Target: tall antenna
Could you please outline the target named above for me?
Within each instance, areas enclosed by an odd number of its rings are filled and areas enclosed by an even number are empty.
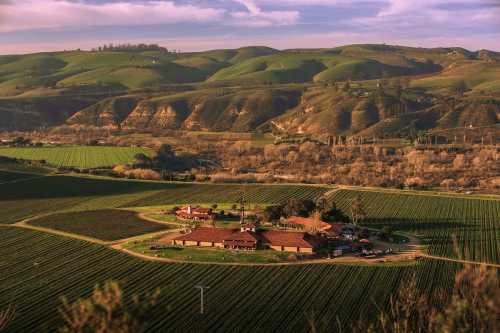
[[[244,188],[241,193],[240,202],[240,224],[244,224],[245,220],[245,203],[244,194],[245,196]]]

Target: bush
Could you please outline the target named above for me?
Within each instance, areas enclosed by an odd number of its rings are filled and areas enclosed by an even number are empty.
[[[130,332],[144,332],[153,309],[157,303],[160,291],[156,290],[154,293],[141,296],[134,295],[127,300],[123,291],[118,283],[112,281],[105,283],[102,287],[96,286],[92,295],[87,299],[80,299],[71,304],[66,298],[62,299],[63,304],[60,310],[64,323],[59,332],[121,332],[125,333]]]
[[[162,179],[161,175],[157,172],[153,170],[149,169],[131,169],[130,167],[123,165],[118,165],[114,167],[112,171],[117,174],[126,177],[130,179],[156,180],[160,180]]]

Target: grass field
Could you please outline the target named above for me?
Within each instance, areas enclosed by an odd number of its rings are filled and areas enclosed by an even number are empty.
[[[150,155],[151,151],[147,149],[135,147],[105,147],[83,146],[75,146],[73,147],[16,148],[0,148],[0,156],[30,160],[44,160],[48,163],[55,166],[62,167],[92,168],[113,166],[119,164],[124,164],[133,161],[134,156],[138,153],[144,153]]]
[[[454,250],[453,237],[455,236],[461,253],[472,259],[494,263],[500,263],[500,227],[499,223],[500,211],[500,200],[495,200],[440,196],[385,192],[340,190],[334,193],[331,199],[341,209],[347,212],[353,199],[359,195],[362,201],[368,217],[363,221],[364,225],[380,228],[389,224],[393,229],[417,234],[428,247],[429,252],[434,255],[451,257],[455,257]]]
[[[152,238],[140,241],[132,241],[124,245],[125,248],[138,253],[142,253],[153,257],[158,256],[158,257],[191,262],[210,262],[233,263],[269,263],[286,262],[290,256],[296,258],[295,254],[270,250],[261,250],[252,252],[232,251],[225,249],[201,248],[195,248],[165,245],[158,249],[151,250]]]
[[[135,212],[120,210],[105,209],[92,211],[63,213],[46,216],[29,222],[32,225],[61,231],[89,237],[104,241],[112,241],[127,238],[144,234],[156,232],[173,228],[173,226],[151,222],[139,218]]]
[[[359,319],[369,320],[378,308],[386,308],[391,291],[413,274],[417,275],[419,288],[424,292],[452,286],[454,273],[459,265],[437,261],[424,261],[416,266],[393,267],[326,265],[277,267],[249,267],[151,263],[139,260],[101,246],[27,230],[7,229],[0,232],[0,272],[0,309],[12,304],[17,308],[14,322],[7,328],[7,332],[54,332],[61,323],[57,308],[61,304],[60,297],[65,294],[71,300],[90,294],[95,284],[111,279],[120,281],[127,292],[139,293],[161,288],[162,292],[158,305],[154,308],[148,328],[148,332],[167,331],[226,332],[232,331],[247,332],[301,332],[310,331],[309,320],[314,319],[319,332],[334,331],[337,326],[337,318],[346,328]],[[206,295],[206,316],[199,316],[199,291],[193,287],[200,284],[210,287]]]

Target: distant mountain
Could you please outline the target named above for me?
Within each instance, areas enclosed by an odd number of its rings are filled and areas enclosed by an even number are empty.
[[[9,130],[61,125],[122,127],[134,129],[165,128],[226,131],[279,130],[289,132],[316,132],[338,134],[371,133],[397,135],[406,131],[453,126],[473,121],[491,125],[499,122],[500,78],[500,53],[484,50],[473,52],[459,48],[440,48],[430,49],[383,45],[351,45],[329,49],[301,49],[281,51],[265,47],[247,47],[239,49],[175,54],[164,50],[97,52],[75,51],[9,56],[0,56],[0,129]]]

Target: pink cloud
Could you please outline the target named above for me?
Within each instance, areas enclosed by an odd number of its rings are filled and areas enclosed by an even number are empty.
[[[248,11],[239,11],[230,13],[233,19],[229,23],[232,25],[252,27],[263,27],[279,25],[291,25],[297,23],[300,17],[300,13],[297,11],[264,11],[258,6],[254,0],[234,0],[234,1],[243,5]]]
[[[0,3],[0,12],[4,13],[3,19],[0,23],[0,31],[10,31],[41,28],[56,28],[72,26],[109,25],[128,25],[174,23],[179,22],[208,22],[222,19],[225,11],[221,9],[207,8],[190,5],[182,5],[169,1],[157,1],[127,2],[123,1],[100,4],[95,4],[80,2],[74,2],[66,0],[24,0],[14,2]]]
[[[117,44],[125,42],[138,43],[156,43],[167,46],[172,49],[178,49],[186,52],[190,52],[224,48],[235,48],[253,45],[262,45],[280,49],[299,48],[331,48],[348,44],[381,43],[419,47],[448,47],[461,46],[471,50],[479,50],[488,45],[488,49],[500,51],[500,33],[486,34],[479,36],[436,37],[418,38],[397,37],[390,34],[382,34],[374,32],[368,33],[326,32],[313,34],[293,34],[284,36],[274,34],[265,36],[254,37],[250,36],[240,36],[231,34],[206,37],[181,37],[162,39],[119,39],[111,40],[107,39],[87,41],[76,40],[69,42],[52,42],[34,44],[30,43],[0,44],[0,53],[5,54],[54,51],[65,49],[74,49],[78,48],[89,49],[97,45],[110,42]]]

